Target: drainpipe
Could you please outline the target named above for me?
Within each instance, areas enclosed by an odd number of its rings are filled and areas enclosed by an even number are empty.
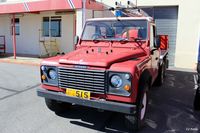
[[[82,28],[84,26],[86,19],[86,0],[81,1],[83,2],[82,16]]]
[[[15,30],[16,32],[15,28],[16,30],[15,24],[15,14],[13,14],[12,25],[13,41],[13,49],[14,59],[16,59],[16,33]]]

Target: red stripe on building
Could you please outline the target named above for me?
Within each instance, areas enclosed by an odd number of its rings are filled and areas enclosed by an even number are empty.
[[[72,9],[69,3],[65,0],[46,0],[44,1],[30,2],[29,1],[28,6],[31,12],[40,11],[44,11],[59,10],[68,10]]]
[[[79,9],[83,7],[82,4],[82,0],[71,0],[73,3],[76,9]]]
[[[16,13],[27,12],[25,8],[23,3],[18,3],[16,4],[4,4],[0,5],[0,14],[5,14]]]
[[[29,12],[48,11],[59,10],[72,10],[72,9],[69,3],[68,4],[68,0],[39,0],[41,1],[26,2],[28,6],[28,7],[30,10]],[[0,14],[6,14],[17,13],[21,13],[28,12],[25,8],[23,3],[16,3],[14,4],[0,4]],[[78,8],[82,8],[82,2],[81,0],[78,0],[74,1],[74,4],[76,9]]]
[[[68,1],[69,0],[42,0],[38,1],[26,2],[27,4],[27,8],[31,11],[27,11],[24,5],[24,3],[6,4],[0,4],[0,14],[7,14],[20,13],[33,12],[48,11],[65,10],[73,10]],[[88,9],[99,10],[103,10],[103,5],[96,2],[94,1],[96,0],[86,0],[86,8]],[[81,9],[83,6],[82,0],[71,0],[76,10],[77,9]]]

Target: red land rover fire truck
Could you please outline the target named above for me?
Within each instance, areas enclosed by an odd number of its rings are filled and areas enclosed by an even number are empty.
[[[144,123],[145,115],[148,102],[148,94],[149,90],[153,84],[161,85],[163,82],[168,61],[167,57],[168,49],[167,36],[160,36],[156,35],[156,25],[151,17],[142,15],[140,16],[130,15],[132,10],[125,8],[121,10],[121,14],[129,14],[128,17],[100,18],[87,20],[80,39],[76,36],[76,50],[64,55],[60,55],[43,60],[40,67],[41,75],[41,87],[37,91],[38,96],[44,97],[48,108],[55,112],[66,110],[74,104],[89,107],[105,110],[118,112],[124,114],[125,122],[128,128],[132,130],[138,130]]]

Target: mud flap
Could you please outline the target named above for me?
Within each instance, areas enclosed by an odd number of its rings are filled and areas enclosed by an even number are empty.
[[[194,106],[194,110],[200,111],[200,82],[199,75],[194,75],[194,79],[196,92],[195,94],[193,106]]]
[[[195,97],[194,100],[194,109],[200,111],[200,87],[198,87],[196,91]]]

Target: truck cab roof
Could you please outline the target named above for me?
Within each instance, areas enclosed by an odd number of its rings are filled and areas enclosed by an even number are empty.
[[[146,20],[150,22],[154,21],[153,20],[153,18],[151,17],[111,17],[107,18],[94,18],[86,20],[88,21],[103,21],[116,20]]]

